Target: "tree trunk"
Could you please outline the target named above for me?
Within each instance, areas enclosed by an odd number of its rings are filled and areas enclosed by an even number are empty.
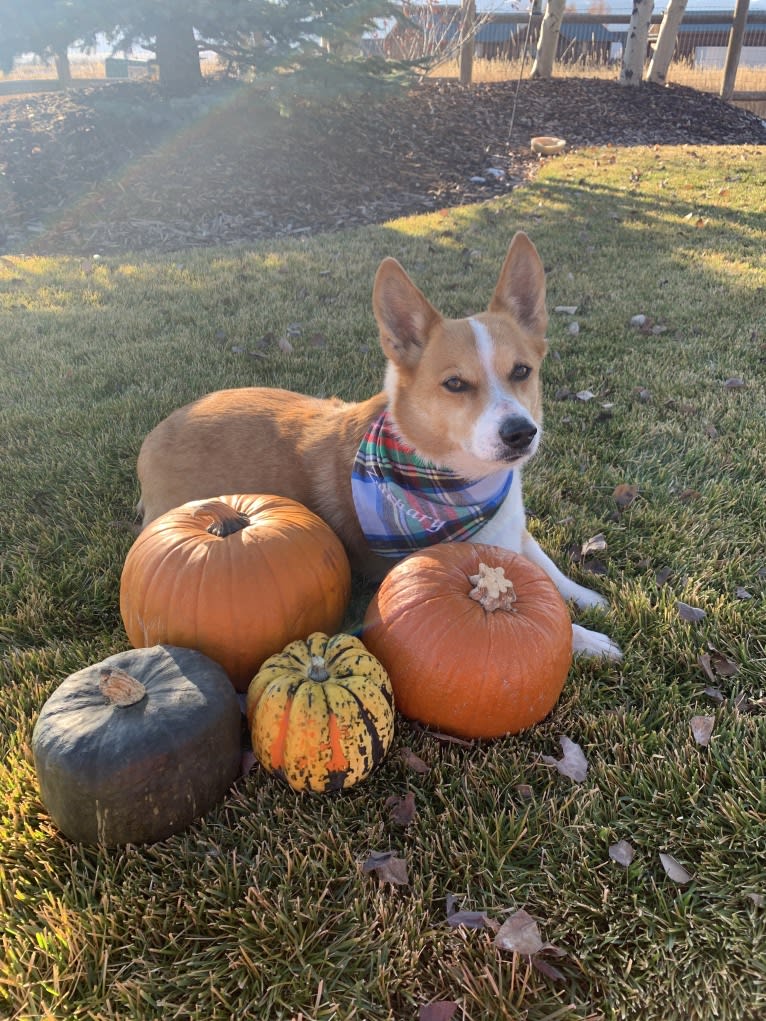
[[[553,66],[557,50],[560,28],[565,12],[566,0],[548,0],[542,21],[535,60],[530,73],[530,78],[552,78]]]
[[[653,0],[633,0],[633,7],[619,79],[621,85],[637,86],[641,83],[647,50],[649,26],[653,9]]]
[[[71,66],[68,56],[68,51],[66,45],[62,49],[58,50],[54,53],[54,60],[57,73],[57,77],[60,84],[66,85],[72,82]]]
[[[673,56],[679,26],[682,20],[688,0],[670,0],[663,16],[655,49],[648,69],[647,80],[659,84],[665,83],[669,66]]]
[[[749,6],[749,0],[736,0],[734,11],[734,18],[728,46],[723,79],[720,94],[721,98],[727,101],[732,98],[743,43]]]
[[[157,30],[155,49],[159,66],[160,82],[163,89],[174,95],[185,95],[194,91],[200,86],[202,79],[198,50],[191,23],[176,20],[171,22],[162,23]]]
[[[475,0],[461,0],[461,34],[459,68],[460,72],[460,82],[464,85],[471,84],[472,80],[474,52],[474,43],[476,16],[476,7]]]

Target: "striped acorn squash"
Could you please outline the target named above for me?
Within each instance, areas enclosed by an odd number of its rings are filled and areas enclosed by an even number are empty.
[[[282,776],[294,790],[322,793],[349,787],[364,779],[386,755],[393,736],[394,722],[393,692],[386,672],[358,639],[344,633],[330,637],[318,631],[303,641],[293,641],[283,651],[268,658],[252,681],[247,692],[246,707],[255,757],[269,772]]]

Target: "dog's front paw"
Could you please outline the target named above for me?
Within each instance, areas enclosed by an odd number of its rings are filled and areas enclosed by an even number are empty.
[[[609,604],[607,600],[598,593],[574,582],[569,579],[565,579],[565,583],[559,584],[559,590],[565,600],[572,600],[579,609],[595,609],[606,610]]]
[[[616,661],[621,660],[623,655],[621,649],[605,634],[586,629],[579,625],[572,624],[573,650],[574,654],[608,658]]]

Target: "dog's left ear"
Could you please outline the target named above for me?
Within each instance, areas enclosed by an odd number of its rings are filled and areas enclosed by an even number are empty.
[[[383,260],[377,271],[373,288],[373,309],[380,331],[380,343],[385,355],[398,366],[412,368],[417,364],[433,327],[442,317],[414,284],[399,263],[390,257]]]
[[[545,306],[546,292],[544,267],[534,245],[525,233],[517,232],[511,242],[494,292],[489,307],[490,312],[512,314],[523,327],[533,333],[544,337],[548,319]]]

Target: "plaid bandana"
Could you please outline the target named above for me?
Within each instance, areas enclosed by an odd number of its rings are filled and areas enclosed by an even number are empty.
[[[470,539],[491,519],[507,495],[512,482],[513,471],[499,472],[475,482],[469,482],[450,470],[442,469],[420,459],[396,434],[390,415],[387,411],[373,422],[361,443],[352,470],[352,493],[360,525],[373,553],[398,558],[416,549],[442,542]]]

